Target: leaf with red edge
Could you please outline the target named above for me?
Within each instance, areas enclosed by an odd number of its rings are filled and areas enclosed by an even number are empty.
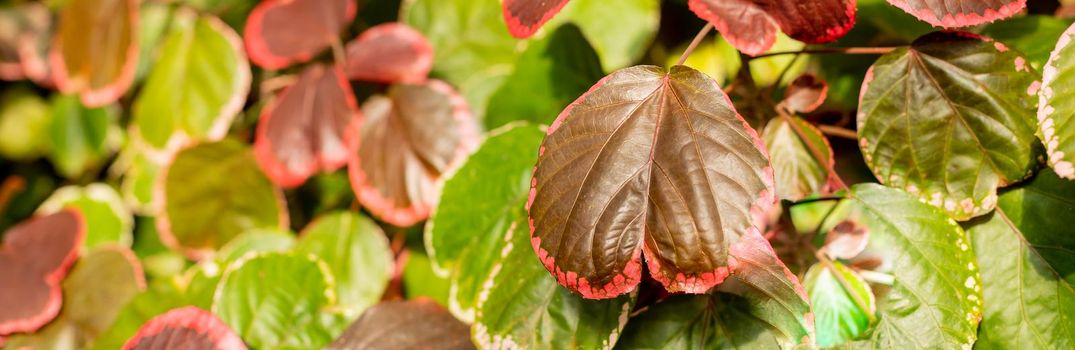
[[[774,203],[773,176],[764,142],[737,112],[714,79],[686,66],[674,66],[670,73],[654,66],[638,66],[617,71],[603,79],[566,109],[551,126],[539,153],[528,204],[533,247],[546,267],[561,284],[587,298],[610,298],[633,290],[641,279],[643,251],[651,275],[672,292],[704,293],[737,269],[736,252],[754,244],[743,237],[761,234],[754,224]]]
[[[361,146],[351,159],[348,167],[352,188],[359,201],[376,216],[393,225],[408,226],[428,217],[432,206],[439,197],[438,181],[443,175],[458,166],[470,152],[477,147],[478,127],[465,101],[453,88],[440,81],[432,80],[423,85],[398,85],[391,87],[386,95],[375,95],[364,103],[362,110],[366,119],[361,132]]]
[[[349,79],[388,83],[421,83],[425,81],[433,65],[433,48],[423,34],[406,25],[397,23],[388,23],[369,28],[346,46],[346,72]]]
[[[58,27],[49,59],[57,87],[64,93],[78,93],[84,105],[88,107],[100,107],[118,100],[132,84],[139,54],[139,40],[138,36],[139,8],[137,0],[70,0],[65,6],[60,16]]]
[[[1009,17],[1018,13],[1026,7],[1026,0],[888,0],[888,2],[923,21],[935,26],[944,27],[964,27],[982,24]]]
[[[247,52],[251,61],[262,68],[271,69],[281,69],[293,64],[307,61],[338,40],[339,33],[355,18],[357,7],[354,0],[266,0],[257,5],[247,19],[243,35]]]
[[[689,7],[699,17],[712,23],[725,39],[742,52],[751,55],[756,55],[766,52],[775,42],[777,32],[782,31],[789,36],[797,40],[812,44],[826,43],[836,40],[848,32],[855,24],[856,0],[689,0]]]
[[[85,237],[86,228],[82,216],[76,211],[66,210],[51,215],[38,217],[22,223],[8,230],[3,237],[3,244],[0,248],[0,287],[0,335],[22,332],[33,332],[57,316],[62,304],[61,282],[78,256],[78,249]]]
[[[568,2],[568,0],[504,0],[502,3],[503,15],[509,31],[514,37],[522,39],[528,38],[534,34],[543,25],[559,13]]]
[[[240,338],[225,324],[213,314],[192,306],[172,310],[149,321],[123,346],[123,350],[185,349],[242,350],[248,349]]]
[[[54,22],[47,6],[41,3],[33,2],[28,2],[0,10],[0,80],[18,80],[29,78],[40,85],[51,86],[51,78],[47,61],[48,49],[54,26]]]
[[[343,166],[357,149],[362,118],[350,86],[341,70],[333,66],[316,64],[308,67],[301,73],[296,84],[285,89],[261,111],[260,121],[256,131],[255,154],[259,165],[276,184],[285,187],[294,187],[300,185],[319,170],[333,171]]]
[[[425,299],[385,302],[368,310],[345,331],[343,335],[325,349],[474,349],[470,336],[470,328],[464,323],[456,319],[446,310],[431,300]]]
[[[826,81],[816,77],[811,74],[802,74],[790,83],[786,89],[784,99],[780,105],[791,113],[809,113],[814,111],[824,103],[828,94],[829,87]]]

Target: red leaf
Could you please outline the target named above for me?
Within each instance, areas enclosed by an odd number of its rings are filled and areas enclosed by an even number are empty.
[[[362,118],[349,83],[339,69],[316,64],[308,67],[302,72],[295,84],[284,90],[262,110],[254,147],[257,162],[273,182],[282,187],[296,187],[319,170],[333,171],[343,166],[358,147],[358,140]]]
[[[504,0],[502,4],[503,14],[509,31],[514,37],[522,39],[530,37],[543,25],[554,17],[568,2],[568,0]]]
[[[1026,0],[934,0],[930,1],[922,0],[887,0],[891,4],[920,19],[935,26],[946,27],[961,27],[972,26],[994,21],[998,19],[1009,17],[1018,13],[1026,7]]]
[[[792,113],[806,113],[813,112],[823,104],[826,100],[829,87],[825,81],[810,74],[803,74],[790,83],[787,88],[781,105]]]
[[[393,225],[408,226],[426,218],[439,197],[438,182],[444,174],[458,166],[477,145],[478,129],[476,122],[464,99],[446,83],[432,80],[422,85],[394,85],[386,95],[374,95],[363,104],[363,113],[366,119],[361,132],[361,146],[348,165],[352,187],[359,201],[375,215]]]
[[[397,23],[387,23],[368,29],[346,46],[346,74],[350,79],[389,83],[420,83],[425,81],[433,65],[433,48],[421,33],[405,25]]]
[[[246,345],[242,341],[229,327],[213,314],[192,306],[172,310],[145,323],[133,337],[123,346],[123,350],[187,349],[240,350],[247,350]]]
[[[750,55],[756,55],[766,52],[775,42],[777,32],[781,30],[790,37],[811,44],[827,43],[840,38],[852,28],[855,22],[856,4],[855,0],[689,0],[689,7],[697,15],[713,24],[728,41],[739,50]]]
[[[281,69],[293,64],[307,61],[337,40],[340,33],[355,16],[357,9],[354,0],[265,0],[255,7],[248,17],[244,31],[244,41],[250,59],[257,65],[267,69]]]
[[[85,225],[82,215],[75,211],[67,210],[27,221],[8,230],[4,236],[4,243],[0,250],[0,312],[0,335],[22,332],[33,332],[56,317],[61,307],[62,299],[60,284],[68,270],[75,261],[85,236]]]

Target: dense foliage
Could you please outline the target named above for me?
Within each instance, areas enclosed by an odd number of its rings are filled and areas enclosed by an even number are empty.
[[[998,348],[1070,349],[1075,342],[1075,175],[1075,2],[1011,0],[46,0],[9,0],[0,11],[0,349],[34,349],[447,349]]]

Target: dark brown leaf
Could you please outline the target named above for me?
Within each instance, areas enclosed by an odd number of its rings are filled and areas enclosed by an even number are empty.
[[[722,35],[739,50],[750,55],[758,55],[768,50],[776,40],[776,34],[780,31],[795,39],[808,43],[815,44],[831,42],[841,37],[855,25],[856,0],[689,0],[689,7],[697,15],[713,24]]]
[[[359,349],[369,350],[424,349],[459,350],[475,348],[470,339],[470,327],[456,319],[447,311],[431,300],[420,299],[403,302],[384,302],[369,309],[345,331],[343,335],[325,349],[332,350]]]
[[[66,275],[69,268],[75,261],[85,236],[86,229],[82,215],[75,211],[65,210],[51,215],[35,218],[9,229],[4,236],[3,245],[0,249],[0,311],[0,335],[22,332],[33,332],[54,318],[60,310],[62,302],[60,283]]]
[[[235,350],[247,350],[246,345],[242,341],[230,328],[214,315],[196,307],[190,306],[172,310],[145,323],[134,336],[124,345],[123,350],[163,350],[176,349]]]

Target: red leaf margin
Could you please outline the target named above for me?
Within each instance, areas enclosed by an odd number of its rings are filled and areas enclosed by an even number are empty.
[[[140,23],[138,0],[127,0],[128,16],[131,22],[131,42],[127,50],[124,63],[116,80],[110,84],[98,89],[90,90],[88,86],[77,86],[70,78],[62,53],[62,44],[61,35],[57,32],[54,38],[53,43],[48,55],[49,65],[53,74],[53,81],[58,89],[65,94],[78,93],[83,105],[90,108],[101,107],[116,101],[126,93],[133,83],[135,72],[138,65],[140,49],[140,41],[138,37],[138,30]]]
[[[244,43],[250,60],[257,65],[266,69],[282,69],[294,64],[307,61],[320,51],[303,52],[293,57],[277,56],[271,52],[260,33],[263,26],[262,22],[266,12],[277,6],[290,4],[295,1],[311,1],[309,0],[263,0],[250,13],[244,28]],[[357,5],[355,0],[347,0],[347,4],[344,23],[353,21],[357,13]]]
[[[368,29],[348,44],[345,49],[348,57],[346,68],[347,75],[349,79],[386,83],[406,83],[417,84],[425,82],[433,66],[434,50],[426,37],[421,33],[407,25],[395,22],[378,25]],[[355,56],[355,52],[361,49],[362,45],[381,36],[394,37],[398,40],[409,43],[415,57],[414,63],[409,67],[399,67],[401,72],[394,70],[388,72],[363,70],[360,62],[352,63],[351,58]],[[389,58],[395,55],[384,55]]]
[[[127,350],[134,349],[142,338],[158,335],[170,327],[190,329],[209,338],[218,350],[246,350],[247,348],[241,339],[232,331],[230,327],[213,314],[193,306],[189,306],[171,310],[162,315],[155,317],[143,325],[134,336],[125,343],[122,349]]]
[[[981,15],[972,12],[966,13],[947,14],[940,18],[928,6],[916,10],[905,0],[887,0],[891,5],[895,6],[919,19],[937,27],[944,27],[948,28],[973,26],[990,22],[1015,15],[1026,7],[1026,0],[1018,0],[1005,4],[998,9],[986,8],[985,13]]]
[[[523,25],[519,18],[510,13],[509,6],[518,1],[535,1],[533,0],[502,0],[502,11],[509,33],[516,38],[521,39],[526,39],[532,36],[546,23],[562,10],[567,4],[569,0],[548,0],[559,2],[542,15],[541,19],[530,26]]]

